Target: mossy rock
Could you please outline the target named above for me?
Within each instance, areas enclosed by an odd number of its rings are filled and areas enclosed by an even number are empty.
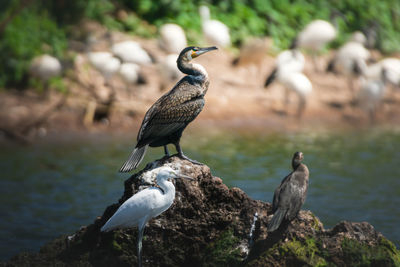
[[[379,240],[377,246],[371,246],[362,243],[353,239],[345,238],[342,242],[341,246],[343,253],[343,260],[350,266],[400,266],[400,252],[396,248],[392,242],[381,236]]]

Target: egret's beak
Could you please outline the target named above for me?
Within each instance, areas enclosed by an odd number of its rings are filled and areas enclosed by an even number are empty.
[[[175,177],[175,179],[180,178],[182,178],[190,180],[194,180],[195,179],[191,177],[186,175],[178,174],[179,175]]]
[[[200,48],[199,49],[199,50],[192,53],[192,58],[198,57],[199,56],[210,51],[216,50],[219,49],[215,46],[212,47]]]

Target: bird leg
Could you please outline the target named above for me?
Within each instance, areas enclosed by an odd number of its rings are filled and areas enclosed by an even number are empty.
[[[138,232],[137,249],[138,266],[138,267],[142,267],[142,242],[144,230],[145,227],[143,226],[144,227],[139,227]]]
[[[174,144],[178,153],[178,156],[182,159],[188,160],[189,161],[194,164],[200,165],[204,165],[204,164],[199,162],[195,160],[193,160],[184,155],[179,143],[179,141]]]
[[[303,96],[299,96],[299,101],[297,113],[296,115],[298,119],[302,119],[301,118],[305,109],[306,103],[305,97]]]
[[[312,55],[312,59],[314,67],[314,71],[317,73],[319,73],[320,72],[318,64],[318,56],[316,52],[313,52]]]
[[[164,145],[164,148],[165,156],[170,157],[170,156],[167,145]]]

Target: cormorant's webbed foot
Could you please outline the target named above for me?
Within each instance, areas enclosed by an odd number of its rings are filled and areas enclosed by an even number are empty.
[[[175,142],[176,149],[178,153],[178,156],[182,159],[188,160],[189,161],[194,164],[199,165],[204,165],[204,164],[199,162],[195,160],[193,160],[184,155],[179,143],[180,142],[176,143]]]
[[[189,158],[182,153],[178,153],[178,156],[182,159],[188,160],[189,161],[194,164],[199,165],[204,165],[204,164],[195,160],[193,160]]]

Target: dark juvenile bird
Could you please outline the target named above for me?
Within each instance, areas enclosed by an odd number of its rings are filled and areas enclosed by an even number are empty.
[[[293,156],[292,163],[293,171],[283,179],[281,183],[274,193],[273,202],[273,210],[274,216],[268,224],[268,232],[272,232],[279,228],[279,227],[284,219],[289,222],[296,217],[302,206],[305,201],[308,187],[309,171],[306,165],[301,163],[303,159],[303,152],[296,152]]]
[[[167,145],[174,144],[180,158],[186,159],[194,163],[199,163],[190,159],[184,155],[180,146],[180,139],[183,131],[189,123],[195,119],[201,111],[205,103],[204,97],[207,91],[209,84],[209,79],[206,70],[200,64],[190,64],[191,60],[207,52],[218,49],[215,47],[208,47],[204,48],[194,47],[186,47],[180,54],[177,60],[177,65],[180,71],[186,74],[171,90],[158,99],[146,113],[139,131],[137,138],[137,144],[127,160],[119,170],[121,172],[128,172],[137,167],[142,160],[148,147],[155,147],[164,146],[165,155],[169,156]]]

